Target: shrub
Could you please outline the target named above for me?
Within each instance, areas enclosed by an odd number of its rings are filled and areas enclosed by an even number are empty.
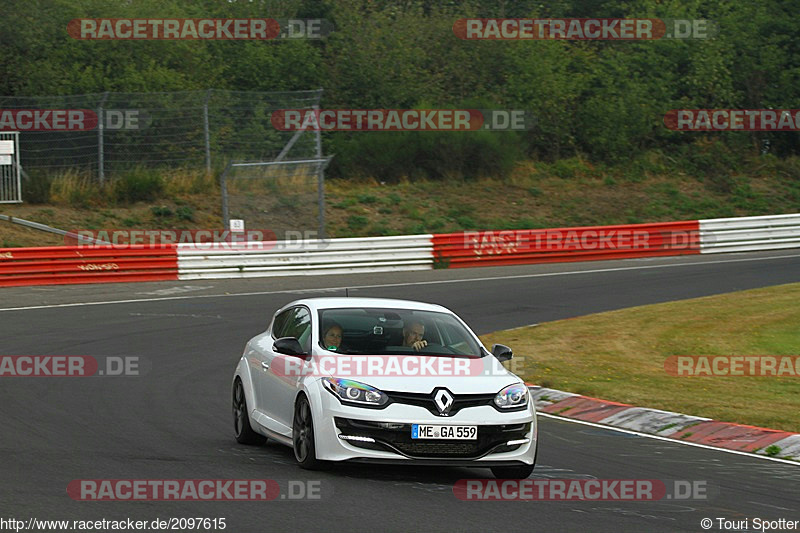
[[[34,170],[29,173],[27,179],[23,181],[23,197],[24,201],[33,204],[47,204],[50,200],[50,190],[52,182],[52,177],[40,170]]]
[[[68,171],[53,176],[50,188],[50,204],[66,204],[74,207],[83,208],[105,205],[108,200],[109,187],[100,184],[88,174],[83,174],[73,171]]]
[[[182,206],[177,208],[175,213],[178,219],[188,221],[193,221],[194,211],[191,207],[187,206]]]
[[[114,184],[114,190],[116,201],[124,203],[133,203],[141,201],[148,202],[156,199],[164,192],[164,182],[159,173],[151,170],[134,170],[123,174]]]
[[[377,197],[374,196],[369,194],[358,194],[357,197],[358,202],[364,204],[370,204],[374,203],[378,201]]]
[[[173,216],[173,212],[169,207],[165,206],[153,206],[151,209],[153,216],[157,218],[167,218]]]
[[[337,154],[326,171],[333,178],[368,177],[395,182],[405,177],[412,179],[423,178],[438,180],[450,178],[469,179],[484,177],[506,177],[525,154],[525,144],[522,136],[517,132],[498,132],[481,130],[469,132],[440,131],[382,132],[369,135],[355,133],[339,135],[331,139],[330,152]],[[436,107],[427,105],[421,108]]]
[[[360,215],[352,215],[347,218],[347,225],[350,229],[354,230],[358,230],[366,227],[369,221],[366,216]]]
[[[561,159],[554,162],[550,167],[552,174],[563,179],[574,178],[582,176],[589,172],[589,168],[583,160],[577,157],[571,157],[573,158]]]

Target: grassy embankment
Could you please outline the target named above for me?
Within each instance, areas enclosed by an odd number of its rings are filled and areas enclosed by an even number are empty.
[[[650,163],[639,161],[613,167],[592,164],[578,157],[552,163],[522,162],[505,179],[446,180],[402,179],[388,184],[379,178],[351,180],[331,179],[326,182],[326,218],[328,235],[333,237],[454,232],[463,230],[536,228],[633,223],[800,212],[800,158],[757,158],[736,169],[711,175],[672,164],[669,158],[654,156]],[[75,172],[47,178],[40,176],[24,186],[26,204],[1,206],[0,212],[66,229],[156,228],[203,229],[221,228],[221,200],[216,178],[196,172],[175,170],[161,173],[150,171],[131,172],[102,187]],[[275,218],[259,221],[257,228],[287,227],[316,219],[314,199],[302,209],[286,201],[278,203]],[[61,245],[60,237],[1,223],[0,246]],[[255,196],[253,202],[257,208],[262,197]]]
[[[548,387],[619,402],[775,429],[800,432],[800,376],[776,377],[714,376],[674,377],[665,372],[665,359],[675,355],[793,355],[800,356],[800,283],[681,301],[631,308],[493,333],[482,337],[485,344],[502,343],[514,348],[517,372],[527,381]]]

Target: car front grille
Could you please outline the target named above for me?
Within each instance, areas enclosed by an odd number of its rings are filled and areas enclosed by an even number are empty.
[[[372,438],[376,442],[368,442],[353,440],[346,441],[351,445],[366,449],[390,451],[413,458],[446,458],[475,459],[491,453],[509,452],[519,448],[522,444],[509,446],[504,443],[513,440],[526,439],[532,424],[478,425],[478,438],[471,441],[461,441],[426,439],[411,439],[411,424],[378,422],[335,417],[335,424],[342,434],[355,436]]]
[[[431,393],[412,393],[389,391],[384,391],[389,398],[391,403],[396,403],[423,407],[436,416],[442,416],[438,409]],[[494,393],[488,394],[470,394],[454,395],[453,404],[449,411],[449,416],[452,416],[462,409],[486,405],[493,405]]]
[[[395,442],[393,446],[406,455],[418,457],[445,457],[450,456],[462,458],[477,456],[480,449],[477,444],[469,442],[415,442],[409,443],[399,442]]]

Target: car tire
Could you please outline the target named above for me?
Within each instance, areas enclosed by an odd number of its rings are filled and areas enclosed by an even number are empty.
[[[234,432],[237,442],[241,444],[258,445],[265,443],[267,439],[253,430],[250,424],[249,417],[249,412],[244,391],[243,385],[240,379],[236,379],[233,389],[232,396],[232,402],[234,421]]]
[[[500,466],[491,468],[492,474],[498,479],[527,479],[533,472],[535,465],[521,465],[517,466]]]
[[[299,466],[304,469],[311,470],[317,470],[323,468],[324,463],[316,458],[314,427],[313,418],[310,404],[306,396],[301,394],[295,405],[292,430],[292,439],[294,454]]]

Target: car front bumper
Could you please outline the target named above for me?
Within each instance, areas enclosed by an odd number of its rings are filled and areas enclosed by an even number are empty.
[[[329,392],[322,390],[316,398],[320,409],[314,411],[319,414],[314,421],[316,451],[318,459],[334,461],[351,461],[385,463],[490,466],[534,464],[536,454],[538,430],[534,408],[531,403],[524,411],[500,412],[492,406],[486,405],[465,408],[448,417],[437,416],[422,406],[392,403],[383,409],[372,409],[344,405]],[[477,440],[411,439],[411,424],[454,425],[478,426]]]

